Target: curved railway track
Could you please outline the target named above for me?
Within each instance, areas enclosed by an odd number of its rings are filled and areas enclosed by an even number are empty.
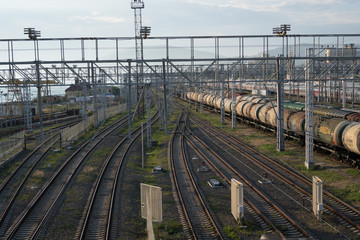
[[[188,129],[189,133],[187,137],[191,144],[200,154],[220,175],[224,177],[225,181],[230,184],[231,178],[236,178],[241,180],[245,185],[244,189],[245,201],[255,206],[256,211],[262,215],[262,219],[265,219],[270,222],[272,227],[282,238],[287,237],[293,237],[297,238],[302,237],[311,237],[311,235],[306,231],[280,208],[264,194],[258,188],[254,183],[246,179],[233,167],[229,164],[218,154],[197,137]]]
[[[115,201],[117,186],[120,179],[120,172],[123,166],[126,157],[129,153],[131,148],[134,144],[141,134],[141,126],[132,131],[133,138],[130,141],[126,136],[118,143],[104,162],[91,193],[90,192],[91,199],[86,207],[85,216],[79,225],[75,239],[116,239],[116,216],[114,216],[114,206],[115,204],[119,205],[121,203]],[[154,116],[152,120],[152,124],[158,120]]]
[[[304,176],[293,170],[287,167],[282,165],[261,153],[248,146],[226,132],[213,128],[208,124],[200,119],[192,117],[193,120],[203,127],[214,136],[221,141],[223,141],[236,150],[261,166],[264,170],[287,184],[292,188],[295,188],[299,195],[302,195],[306,197],[306,201],[308,201],[308,205],[311,205],[312,193],[312,182]],[[325,214],[331,218],[336,217],[339,223],[352,231],[355,235],[359,236],[360,226],[360,211],[328,192],[324,190],[324,200]]]
[[[45,141],[39,145],[22,160],[20,165],[11,172],[3,181],[0,186],[0,213],[0,226],[4,224],[6,225],[9,223],[5,222],[5,217],[11,209],[11,206],[15,200],[18,195],[24,190],[26,182],[35,169],[39,163],[58,140],[59,134],[56,134]],[[0,231],[0,235],[5,233]]]
[[[50,217],[55,208],[57,202],[68,187],[70,182],[78,172],[80,167],[85,160],[104,139],[128,121],[126,117],[119,120],[97,134],[93,137],[82,144],[56,171],[38,191],[29,203],[20,211],[21,213],[14,216],[11,214],[12,210],[6,210],[10,213],[5,215],[3,222],[9,224],[2,224],[0,227],[0,231],[3,233],[4,239],[18,239],[33,238],[41,235],[42,226]],[[8,207],[14,209],[19,204],[15,199]]]
[[[222,232],[218,226],[218,224],[212,215],[193,177],[188,165],[184,145],[183,133],[181,127],[182,123],[180,116],[177,128],[180,131],[175,131],[170,143],[171,169],[173,173],[173,178],[177,191],[177,195],[180,200],[184,214],[186,217],[187,223],[190,230],[190,234],[193,239],[225,239]]]
[[[27,180],[41,161],[54,146],[60,138],[59,137],[60,135],[59,130],[69,126],[69,122],[65,124],[57,127],[50,130],[52,132],[46,140],[38,145],[28,154],[24,158],[20,160],[20,164],[9,174],[6,177],[0,184],[0,199],[3,201],[0,201],[0,227],[2,224],[4,219],[4,215],[6,215],[6,210],[10,210],[8,206],[4,207],[4,205],[8,205],[13,201],[23,188]],[[70,127],[78,122],[78,121],[74,122],[70,122]]]

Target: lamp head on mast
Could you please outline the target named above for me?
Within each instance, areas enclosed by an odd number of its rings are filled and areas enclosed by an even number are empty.
[[[144,8],[144,2],[141,0],[133,0],[131,3],[131,8],[134,9],[140,9]]]
[[[283,24],[279,27],[277,27],[273,28],[273,34],[277,34],[275,35],[282,37],[280,36],[285,36],[287,33],[288,32],[291,30],[291,25],[287,24]]]

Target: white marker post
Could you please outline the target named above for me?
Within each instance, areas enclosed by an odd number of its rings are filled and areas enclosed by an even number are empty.
[[[321,213],[323,210],[323,183],[321,179],[315,176],[312,177],[313,183],[313,190],[312,188],[313,194],[313,211],[317,219],[320,220],[321,218]]]
[[[153,229],[152,223],[153,221],[157,222],[161,222],[162,220],[162,191],[160,187],[150,185],[141,183],[140,187],[141,187],[141,217],[147,219],[147,223],[148,239],[155,239]]]
[[[235,179],[231,179],[231,212],[235,219],[241,221],[239,222],[243,222],[244,218],[244,210],[243,191],[243,184]]]

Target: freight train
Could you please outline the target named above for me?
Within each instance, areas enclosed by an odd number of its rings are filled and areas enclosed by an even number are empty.
[[[360,113],[325,107],[315,107],[314,110],[313,136],[315,141],[319,147],[329,149],[336,156],[344,162],[349,163],[352,167],[360,168]],[[237,96],[234,105],[232,99],[228,98],[224,98],[223,104],[225,112],[231,113],[234,106],[237,115],[240,119],[253,124],[275,129],[277,124],[276,101],[265,97],[246,95]],[[286,135],[296,137],[303,141],[305,133],[305,104],[297,103],[284,102],[284,109],[283,124]],[[187,92],[186,97],[191,100],[217,109],[221,109],[221,97],[217,96],[213,94],[203,93]]]

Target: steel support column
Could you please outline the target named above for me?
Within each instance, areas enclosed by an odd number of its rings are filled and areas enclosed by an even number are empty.
[[[44,139],[43,124],[42,101],[41,92],[42,85],[41,87],[40,70],[40,65],[38,61],[36,63],[36,68],[37,86],[37,91],[38,105],[40,129],[40,137],[41,143]]]
[[[231,102],[232,110],[232,127],[233,129],[236,128],[236,108],[235,110],[236,106],[236,83],[233,78],[232,89],[232,104]]]
[[[163,105],[164,113],[164,123],[165,131],[165,135],[168,135],[168,129],[167,125],[168,117],[167,108],[167,104],[166,81],[166,70],[165,61],[164,59],[162,63],[163,65],[163,93],[164,107]]]
[[[150,92],[151,90],[149,82],[145,87],[146,101],[146,125],[147,143],[147,147],[150,148],[152,147],[152,138],[151,133],[152,135],[151,122],[151,94]]]
[[[307,169],[311,169],[314,165],[313,150],[313,98],[313,62],[310,65],[310,61],[314,60],[306,59],[305,84],[305,125],[305,157],[306,157],[305,161],[305,165]],[[308,49],[307,52],[307,56],[309,57],[313,56],[313,49]]]
[[[26,130],[32,130],[32,120],[31,103],[31,97],[30,84],[28,79],[25,79],[24,82],[24,121]]]
[[[94,100],[93,98],[94,110],[94,127],[97,128],[98,128],[99,124],[98,107],[98,105],[97,92],[98,92],[97,87],[96,72],[95,67],[94,69],[94,64],[92,61],[91,66],[91,73],[93,88]]]
[[[343,82],[342,97],[342,107],[345,108],[346,108],[346,96],[347,88],[347,84],[346,80],[341,81]]]
[[[131,139],[131,77],[132,79],[131,72],[131,60],[128,60],[128,138]]]
[[[88,130],[88,126],[87,109],[87,82],[84,78],[83,80],[83,93],[84,99],[82,100],[84,100],[83,104],[84,108],[83,119],[84,117],[85,131],[87,134]],[[90,68],[88,63],[88,78],[86,79],[90,79]]]
[[[279,56],[277,59],[277,70],[278,74],[277,89],[277,150],[279,151],[283,151],[284,149],[284,136],[283,119],[284,113],[283,109],[284,97],[284,73],[283,60],[283,56]]]
[[[222,78],[221,85],[221,99],[220,106],[221,110],[220,108],[221,116],[221,124],[224,124],[225,121],[224,120],[225,115],[224,106],[224,84],[225,86],[224,81]]]

